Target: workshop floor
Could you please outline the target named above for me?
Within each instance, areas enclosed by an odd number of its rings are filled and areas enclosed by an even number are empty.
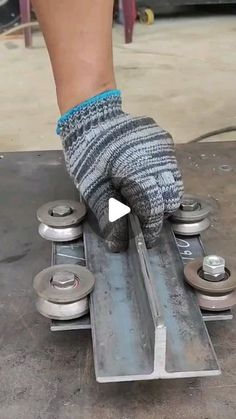
[[[236,86],[235,78],[236,64],[236,51],[235,47],[236,25],[235,15],[224,15],[160,18],[151,26],[136,24],[133,44],[124,46],[122,25],[114,26],[114,53],[117,81],[123,92],[125,109],[130,112],[152,116],[172,133],[176,142],[185,142],[205,132],[231,125],[236,124],[235,108]],[[46,49],[41,35],[37,32],[34,36],[34,46],[31,50],[24,48],[22,39],[0,40],[0,73],[1,85],[0,89],[1,105],[0,151],[55,149],[60,147],[60,143],[55,133],[55,122],[58,116],[53,80]],[[236,132],[218,137],[217,139],[236,139]]]

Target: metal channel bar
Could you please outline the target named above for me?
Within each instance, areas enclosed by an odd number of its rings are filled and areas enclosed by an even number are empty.
[[[206,253],[204,246],[201,239],[200,235],[189,236],[189,237],[178,235],[176,234],[175,236],[177,244],[182,261],[184,265],[193,260],[200,257],[204,257]],[[222,311],[217,312],[213,312],[201,310],[204,321],[230,320],[233,318],[232,311],[230,309]]]
[[[90,308],[96,378],[100,382],[144,380],[161,378],[193,377],[197,376],[218,375],[220,371],[210,339],[195,298],[193,290],[184,283],[182,263],[170,225],[166,223],[164,227],[157,247],[147,252],[141,235],[141,231],[135,220],[131,218],[131,226],[135,238],[131,240],[128,252],[113,254],[108,251],[103,240],[93,234],[87,225],[85,229],[85,253],[88,267],[94,274],[96,278],[96,286],[91,298],[91,304]]]

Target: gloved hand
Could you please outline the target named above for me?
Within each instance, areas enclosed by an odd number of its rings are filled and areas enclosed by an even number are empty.
[[[122,111],[121,104],[120,92],[115,90],[103,93],[79,105],[60,118],[58,125],[58,132],[61,136],[67,168],[75,183],[79,185],[79,189],[85,201],[97,219],[101,230],[110,243],[110,247],[115,251],[122,249],[127,237],[126,216],[115,222],[112,231],[108,218],[108,202],[111,197],[125,202],[139,218],[146,243],[149,248],[154,244],[162,225],[164,215],[169,215],[178,209],[183,192],[183,186],[180,172],[177,165],[172,137],[164,130],[155,123],[153,119],[145,117],[134,117]]]

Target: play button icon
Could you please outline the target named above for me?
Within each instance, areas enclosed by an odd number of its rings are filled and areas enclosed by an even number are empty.
[[[109,201],[108,214],[109,222],[114,222],[119,219],[128,214],[131,210],[128,206],[122,203],[114,198],[110,198]]]

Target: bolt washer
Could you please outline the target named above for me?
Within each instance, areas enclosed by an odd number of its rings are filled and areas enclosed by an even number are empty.
[[[211,210],[211,206],[203,199],[197,196],[192,195],[188,194],[185,194],[183,198],[183,202],[185,200],[192,200],[198,202],[198,206],[197,209],[191,211],[187,211],[180,208],[173,214],[172,219],[175,224],[175,222],[196,223],[206,218],[207,218]]]
[[[196,292],[198,303],[200,307],[206,310],[213,311],[219,311],[228,309],[232,307],[236,304],[236,276],[231,274],[231,271],[227,268],[225,268],[227,279],[216,282],[212,282],[204,279],[200,277],[199,272],[201,271],[203,263],[203,257],[195,260],[188,263],[184,268],[184,273],[186,281],[194,288],[197,290]]]
[[[83,220],[86,214],[86,208],[83,203],[70,200],[59,200],[55,201],[49,202],[40,207],[37,212],[37,217],[40,222],[47,225],[47,226],[59,228],[68,227],[78,224]],[[58,206],[69,206],[71,209],[71,213],[67,215],[63,216],[53,216],[53,208]]]
[[[57,265],[49,267],[43,270],[36,275],[33,282],[33,286],[36,292],[37,296],[45,300],[50,301],[53,303],[72,303],[76,301],[80,300],[84,298],[93,290],[95,281],[92,273],[86,268],[79,265],[64,264],[62,265]],[[75,286],[69,288],[59,289],[52,285],[52,278],[54,274],[59,271],[71,272],[74,273],[77,279],[75,281]]]
[[[84,218],[86,214],[86,208],[83,203],[69,200],[58,200],[56,201],[48,202],[39,208],[37,212],[37,219],[41,222],[38,229],[40,236],[47,240],[58,242],[62,242],[71,241],[76,239],[82,236],[82,228],[79,224]],[[53,209],[60,206],[64,206],[71,209],[71,213],[64,216],[57,216],[53,215]]]

